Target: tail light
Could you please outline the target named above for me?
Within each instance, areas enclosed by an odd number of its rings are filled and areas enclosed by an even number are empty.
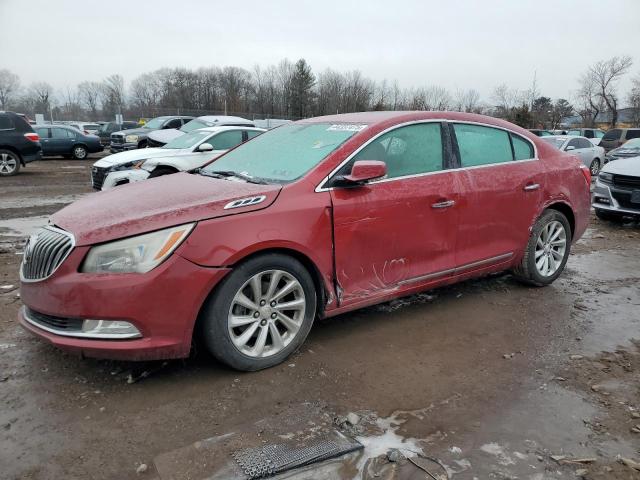
[[[24,137],[33,142],[38,142],[39,140],[39,135],[36,133],[29,132],[24,134]]]
[[[583,165],[580,166],[580,167],[584,176],[588,186],[591,186],[591,173],[589,168]]]

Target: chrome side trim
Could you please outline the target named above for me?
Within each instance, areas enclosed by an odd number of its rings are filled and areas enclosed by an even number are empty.
[[[37,328],[60,336],[91,339],[109,339],[118,340],[140,338],[142,334],[138,333],[114,334],[92,334],[79,331],[65,331],[46,326],[29,316],[24,305],[21,309],[23,317],[26,321]]]
[[[45,229],[59,233],[64,235],[71,239],[71,247],[66,255],[61,258],[58,264],[51,272],[48,276],[42,278],[32,279],[28,279],[23,276],[23,270],[24,254],[26,254],[27,249],[29,245],[25,245],[25,251],[23,254],[23,258],[20,265],[19,272],[20,281],[26,283],[33,283],[42,281],[47,279],[54,275],[60,266],[65,262],[68,257],[73,251],[76,245],[74,236],[72,233],[50,225],[46,225],[40,228]]]
[[[379,137],[395,129],[409,125],[427,123],[449,123],[470,124],[484,126],[505,131],[517,136],[533,146],[534,157],[529,159],[515,160],[508,162],[500,162],[474,166],[470,167],[462,167],[409,175],[399,177],[389,178],[368,182],[367,185],[373,185],[379,183],[389,182],[420,177],[464,170],[492,167],[500,165],[505,166],[525,162],[538,161],[539,159],[536,145],[531,140],[508,128],[480,122],[456,120],[438,119],[427,119],[398,124],[381,131],[358,148],[329,173],[315,188],[316,193],[333,190],[335,187],[325,187],[325,184],[348,162],[363,149]]]
[[[473,268],[500,262],[501,260],[505,260],[513,256],[513,252],[509,252],[504,254],[473,262],[453,268],[403,280],[398,283],[400,285],[404,285],[437,278],[451,274],[461,273],[467,270],[473,269]]]

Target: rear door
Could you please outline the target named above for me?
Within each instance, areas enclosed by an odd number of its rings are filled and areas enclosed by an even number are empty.
[[[40,143],[41,143],[43,155],[51,155],[50,144],[50,128],[46,127],[36,127],[34,131],[38,134]]]
[[[458,237],[456,261],[457,267],[463,271],[506,262],[523,249],[528,240],[530,227],[541,208],[544,166],[536,157],[533,143],[521,136],[506,130],[486,125],[463,123],[452,123],[451,127],[457,143],[461,182]]]
[[[355,187],[340,187],[335,184],[331,189],[333,209],[335,261],[336,276],[340,291],[339,302],[344,305],[366,302],[368,298],[391,293],[399,287],[419,284],[443,278],[451,274],[455,261],[455,245],[458,216],[456,172],[448,168],[448,139],[440,122],[426,122],[397,127],[375,138],[351,158],[336,174],[333,179],[349,173],[354,162],[358,160],[378,160],[387,163],[388,177]]]
[[[53,154],[57,155],[70,154],[75,140],[75,134],[66,128],[52,126],[51,129],[51,137],[49,141],[50,151]]]

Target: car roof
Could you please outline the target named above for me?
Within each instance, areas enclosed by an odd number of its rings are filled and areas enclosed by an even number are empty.
[[[202,120],[210,122],[240,122],[253,123],[253,121],[241,117],[233,116],[228,116],[220,115],[222,116],[214,115],[208,115],[204,116],[200,116],[195,119]]]
[[[199,132],[203,131],[208,132],[215,132],[227,130],[246,130],[259,131],[263,132],[267,130],[262,128],[246,126],[227,126],[221,125],[223,126],[217,126],[205,127],[192,131]]]

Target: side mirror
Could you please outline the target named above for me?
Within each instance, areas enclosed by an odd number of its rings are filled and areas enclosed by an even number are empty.
[[[343,176],[343,180],[352,184],[363,184],[368,181],[384,177],[387,173],[386,163],[381,161],[373,160],[359,160],[354,163],[350,174]]]
[[[209,143],[202,143],[197,147],[197,151],[200,152],[207,152],[212,151],[214,150],[213,146]]]
[[[567,146],[565,149],[565,151],[570,151],[575,150],[575,147],[573,146]]]

